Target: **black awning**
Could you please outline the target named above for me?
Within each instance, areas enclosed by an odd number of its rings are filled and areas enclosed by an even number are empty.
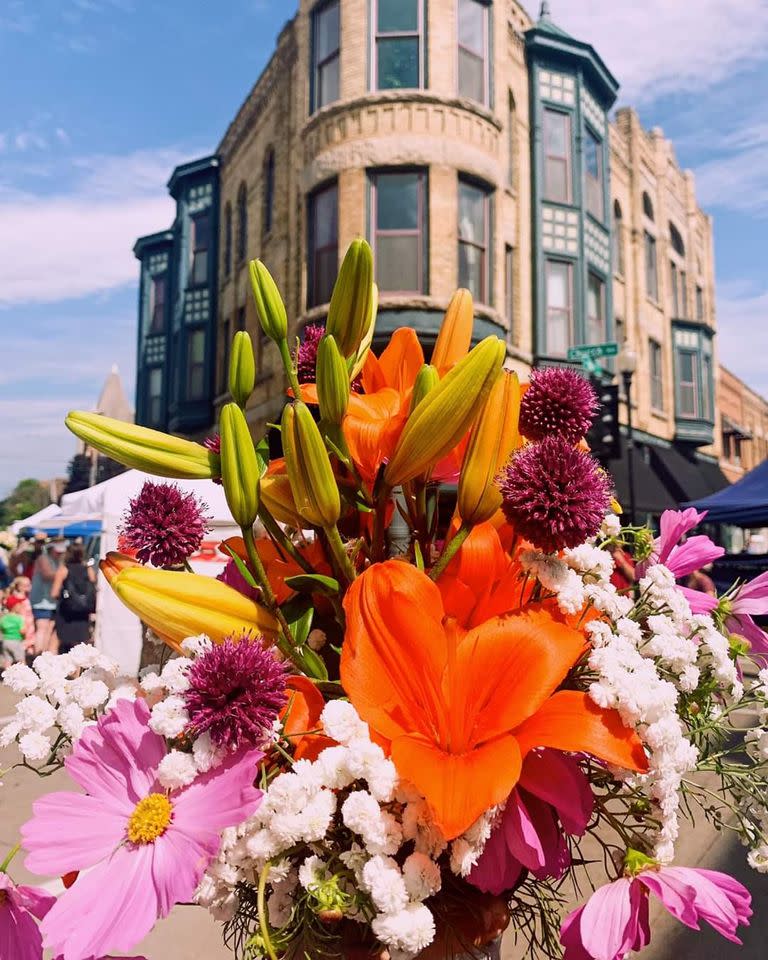
[[[715,493],[730,485],[730,482],[723,473],[717,463],[701,459],[699,462],[699,468],[703,477],[709,488],[710,494]]]
[[[678,501],[671,491],[667,488],[650,464],[646,462],[642,449],[635,448],[633,462],[636,509],[637,514],[661,514],[665,509],[676,508]],[[630,501],[629,492],[628,465],[626,450],[626,438],[621,437],[622,458],[609,460],[606,467],[614,480],[616,495],[624,510],[628,510]]]
[[[707,478],[701,468],[701,461],[689,458],[677,446],[662,447],[650,446],[652,462],[664,484],[674,495],[676,504],[700,499],[710,495],[711,489]]]

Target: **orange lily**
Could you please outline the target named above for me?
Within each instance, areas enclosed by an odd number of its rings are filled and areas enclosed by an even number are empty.
[[[267,538],[260,538],[255,541],[257,553],[263,564],[271,587],[279,604],[295,595],[295,591],[285,584],[285,579],[305,572],[303,568],[291,557],[279,549],[273,541]],[[316,573],[332,576],[332,569],[325,556],[322,544],[316,540],[308,544],[297,548]],[[223,542],[222,547],[227,547],[233,551],[247,564],[248,556],[244,541],[239,537],[232,537]]]
[[[287,679],[288,701],[279,717],[284,721],[283,736],[294,746],[294,758],[314,760],[327,747],[336,745],[334,741],[322,734],[314,732],[321,727],[320,717],[325,705],[324,698],[317,688],[308,678],[298,675],[292,675]]]
[[[396,560],[373,565],[353,583],[344,601],[348,625],[341,660],[341,681],[356,709],[376,734],[390,743],[390,754],[401,776],[415,785],[429,801],[435,820],[448,840],[460,835],[488,808],[504,801],[518,781],[524,757],[535,746],[585,752],[627,769],[646,770],[647,763],[639,737],[623,725],[617,711],[600,709],[581,692],[558,689],[587,647],[582,633],[556,618],[539,605],[529,605],[523,613],[492,617],[468,630],[446,614],[440,588],[419,570]]]

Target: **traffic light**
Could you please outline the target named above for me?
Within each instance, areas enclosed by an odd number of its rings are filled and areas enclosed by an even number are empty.
[[[602,462],[612,459],[618,459],[621,455],[619,421],[619,386],[612,384],[604,385],[592,378],[592,385],[596,392],[599,402],[598,412],[586,437],[592,453],[596,458]]]

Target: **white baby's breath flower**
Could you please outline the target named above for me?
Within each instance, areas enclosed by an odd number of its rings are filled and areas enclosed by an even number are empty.
[[[403,876],[407,891],[412,901],[422,901],[438,892],[441,888],[441,876],[439,867],[434,861],[424,854],[415,851],[407,857],[403,866]]]
[[[198,772],[193,756],[188,753],[177,750],[171,750],[162,759],[157,768],[158,781],[167,789],[174,790],[188,785],[194,781]]]
[[[189,722],[189,718],[183,698],[176,696],[171,696],[154,705],[151,710],[149,725],[154,732],[169,739],[173,739],[181,735]]]
[[[30,762],[39,762],[44,760],[49,756],[51,749],[51,739],[38,731],[33,731],[23,735],[19,741],[19,749],[23,757]]]
[[[328,736],[340,743],[346,745],[355,740],[369,740],[369,733],[367,725],[361,720],[354,707],[350,702],[343,700],[331,700],[325,706],[321,715],[321,722]]]
[[[161,679],[165,688],[172,694],[182,694],[188,689],[189,683],[186,674],[192,662],[188,657],[178,657],[170,659],[164,667],[161,674]]]
[[[434,917],[428,908],[422,904],[409,904],[401,911],[383,914],[375,918],[371,925],[373,932],[379,940],[393,950],[400,951],[406,956],[414,957],[428,947],[435,937],[435,928]]]
[[[87,712],[101,706],[109,699],[110,691],[108,685],[100,680],[93,680],[86,674],[72,681],[68,691],[71,699]]]
[[[158,673],[151,670],[141,675],[140,686],[146,693],[151,694],[160,692],[165,689],[163,681]]]
[[[409,901],[408,892],[401,872],[395,860],[381,855],[375,855],[363,867],[361,882],[364,889],[369,893],[374,904],[383,913],[396,913],[404,909]]]
[[[16,707],[16,719],[23,730],[43,732],[54,725],[56,717],[56,710],[54,706],[39,696],[31,695],[20,701]]]
[[[200,656],[210,649],[212,645],[210,638],[203,634],[197,636],[185,638],[181,644],[182,649],[194,657]]]
[[[24,663],[15,663],[5,669],[2,679],[3,684],[8,687],[15,693],[25,695],[31,694],[36,691],[40,683],[40,679],[36,672]]]
[[[57,713],[56,720],[57,724],[63,732],[74,740],[78,739],[81,735],[85,727],[85,717],[82,708],[73,702],[60,707]]]
[[[12,744],[22,731],[22,725],[17,721],[13,720],[0,727],[0,748],[4,748]]]

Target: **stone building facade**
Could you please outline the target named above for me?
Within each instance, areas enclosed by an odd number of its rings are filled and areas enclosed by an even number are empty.
[[[173,264],[192,255],[182,187],[174,230],[139,240],[136,250],[142,265],[138,419],[197,437],[212,429],[226,392],[229,341],[237,329],[248,329],[255,343],[259,376],[247,413],[256,434],[278,417],[286,388],[275,350],[260,336],[249,287],[247,260],[262,257],[283,292],[293,333],[324,317],[339,260],[352,238],[365,236],[373,246],[380,293],[379,344],[399,325],[415,326],[428,354],[449,298],[458,285],[471,288],[476,304],[475,338],[495,332],[507,342],[508,365],[525,375],[533,364],[566,362],[569,346],[625,339],[639,357],[634,394],[640,466],[650,494],[640,511],[652,513],[702,492],[674,480],[677,475],[702,475],[707,494],[725,481],[716,469],[721,431],[713,396],[717,377],[711,220],[697,206],[692,176],[678,168],[671,145],[659,131],[645,132],[633,110],[622,110],[609,121],[619,84],[591,44],[572,38],[553,22],[546,2],[535,22],[515,0],[303,0],[280,34],[272,57],[231,123],[208,166],[217,206],[218,235],[211,240],[204,402],[192,404],[182,385],[190,375],[190,346],[184,347],[188,272]],[[152,390],[147,335],[153,271],[165,252],[174,280],[168,305],[166,361],[161,399]],[[604,379],[614,377],[612,361],[606,362]],[[186,182],[184,169],[171,182]]]
[[[722,470],[730,482],[735,482],[768,457],[768,401],[727,369],[721,366],[718,384],[717,405],[720,416],[722,453],[721,460]]]

